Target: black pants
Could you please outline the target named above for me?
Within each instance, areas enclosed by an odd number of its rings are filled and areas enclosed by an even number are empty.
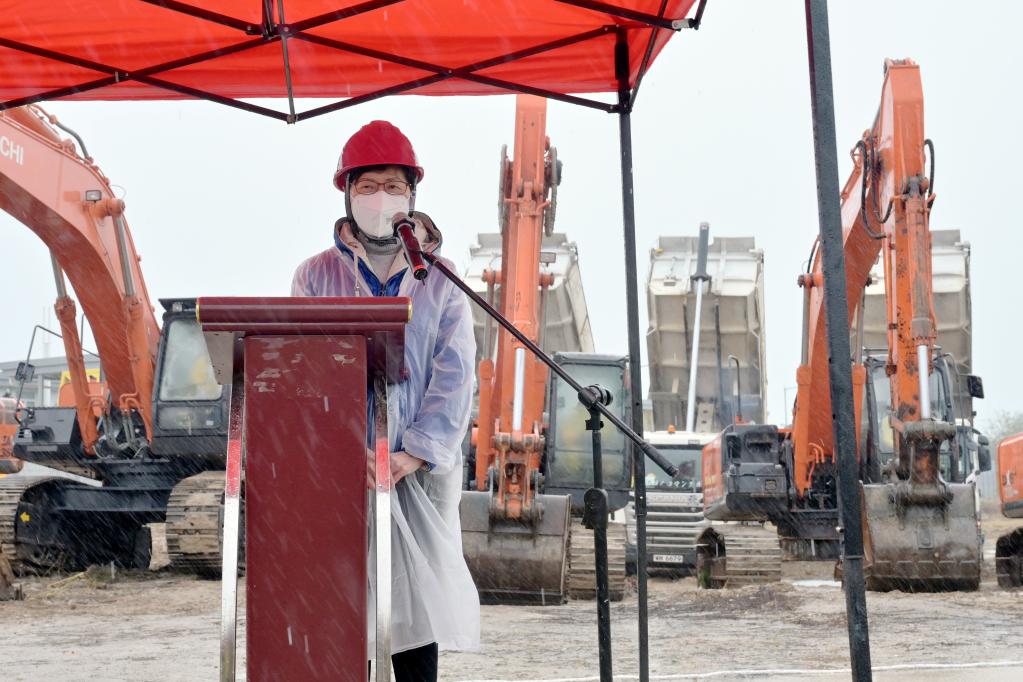
[[[392,669],[396,682],[436,682],[438,674],[438,647],[436,642],[425,646],[397,653],[392,655]]]

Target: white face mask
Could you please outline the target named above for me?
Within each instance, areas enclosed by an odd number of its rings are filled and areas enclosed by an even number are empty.
[[[392,237],[394,233],[392,222],[394,215],[400,212],[408,212],[410,205],[409,197],[398,195],[390,195],[382,190],[370,195],[355,194],[350,200],[353,217],[359,228],[369,236],[376,239],[386,239]]]

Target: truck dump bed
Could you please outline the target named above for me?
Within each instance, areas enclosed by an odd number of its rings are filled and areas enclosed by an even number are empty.
[[[962,241],[959,230],[931,231],[932,245],[932,280],[934,309],[937,326],[937,344],[944,353],[950,353],[956,362],[949,364],[952,373],[954,405],[967,419],[972,411],[972,400],[966,388],[965,376],[972,371],[972,323],[970,277],[970,244]],[[862,346],[874,352],[887,351],[884,274],[882,265],[879,261],[871,271],[872,283],[865,289]],[[856,337],[857,332],[854,326],[852,348],[857,350]],[[961,379],[956,382],[956,369]]]
[[[556,233],[543,238],[541,249],[541,268],[554,276],[553,285],[548,289],[544,304],[545,327],[542,331],[541,344],[546,352],[593,352],[594,346],[578,261],[578,252],[575,242],[569,242],[564,234]],[[496,233],[480,233],[477,238],[478,244],[470,247],[470,262],[463,279],[481,296],[487,297],[487,285],[483,280],[484,270],[500,272],[501,264],[502,236]],[[473,305],[474,328],[477,347],[477,363],[481,359],[484,347],[485,312]],[[491,324],[489,349],[492,355],[496,352],[496,340],[497,324]],[[500,285],[495,290],[495,301],[500,293]]]
[[[736,371],[730,355],[738,358],[740,364],[741,412],[744,420],[764,423],[766,414],[765,401],[766,388],[763,280],[763,252],[757,249],[753,237],[724,238],[714,238],[709,247],[707,270],[711,279],[703,298],[696,394],[697,405],[695,432],[717,432],[736,417],[735,385]],[[695,289],[690,278],[697,268],[698,237],[659,237],[657,248],[651,249],[647,291],[649,323],[647,342],[650,373],[650,392],[655,430],[666,430],[670,426],[684,427],[695,310]]]

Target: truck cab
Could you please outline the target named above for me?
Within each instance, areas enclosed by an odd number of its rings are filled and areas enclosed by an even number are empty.
[[[673,479],[648,459],[646,464],[647,516],[647,565],[649,569],[691,574],[696,567],[696,542],[703,529],[709,525],[703,512],[702,447],[717,435],[712,433],[697,433],[669,430],[650,432],[645,436],[664,456],[680,469],[680,475]],[[630,493],[629,503],[624,510],[627,542],[626,547],[627,566],[630,572],[635,572],[637,561],[635,506],[634,493]]]

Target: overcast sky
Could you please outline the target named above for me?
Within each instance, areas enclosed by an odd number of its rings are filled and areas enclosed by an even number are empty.
[[[101,168],[122,191],[152,298],[223,294],[287,295],[293,270],[302,259],[330,245],[332,222],[343,213],[342,197],[330,185],[340,146],[359,126],[374,118],[389,118],[411,137],[426,171],[418,206],[432,215],[446,235],[445,254],[464,265],[476,233],[495,229],[499,146],[512,143],[513,97],[437,98],[394,97],[292,126],[216,105],[196,102],[126,103],[50,103],[45,107],[81,134]],[[799,354],[802,297],[794,282],[818,230],[803,3],[711,0],[700,32],[682,32],[669,43],[645,81],[633,116],[640,275],[645,278],[648,250],[662,234],[695,234],[699,221],[710,221],[713,235],[753,236],[765,253],[769,406],[771,419],[785,421],[784,389],[793,385]],[[926,129],[937,148],[936,198],[931,228],[957,228],[972,245],[974,365],[985,380],[988,399],[977,406],[980,417],[998,410],[1023,410],[1017,357],[1023,232],[1012,204],[1022,148],[1015,67],[1021,63],[1023,10],[1014,2],[831,2],[831,32],[842,181],[852,166],[846,153],[872,121],[879,102],[884,57],[909,57],[921,64],[926,106]],[[547,130],[565,164],[557,227],[576,240],[598,352],[627,352],[622,251],[617,122],[613,116],[551,102]],[[54,288],[46,249],[29,230],[2,214],[0,230],[8,295],[0,305],[0,360],[23,357],[34,323],[52,322]]]

